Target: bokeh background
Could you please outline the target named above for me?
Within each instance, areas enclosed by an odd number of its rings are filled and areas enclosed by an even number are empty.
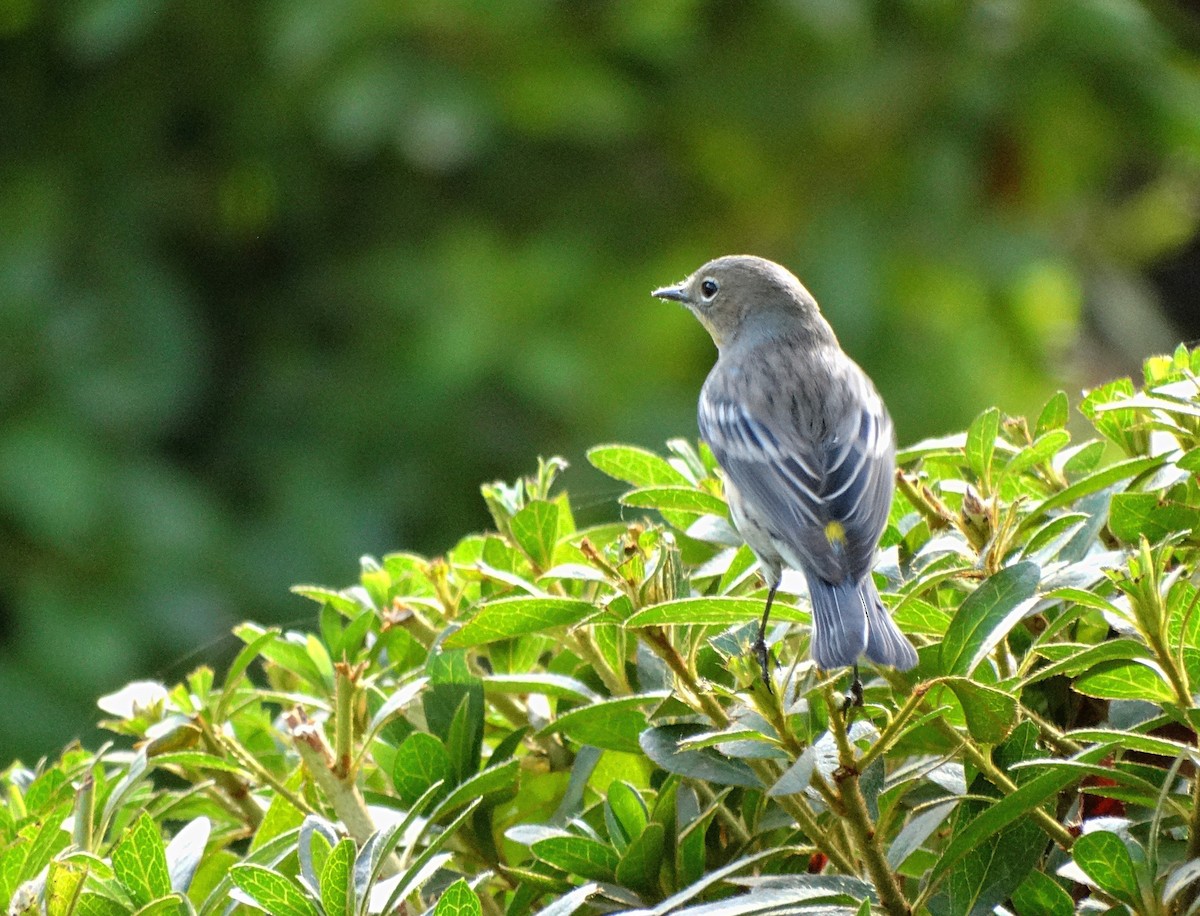
[[[1200,23],[1194,3],[1121,0],[651,0],[204,0],[0,0],[0,758],[34,758],[89,730],[96,697],[136,677],[178,678],[197,663],[221,664],[233,650],[227,629],[241,618],[304,624],[313,606],[287,593],[291,583],[349,584],[360,556],[402,548],[434,553],[488,522],[477,485],[531,471],[539,454],[562,454],[575,465],[565,480],[587,512],[610,513],[613,490],[583,468],[587,445],[620,439],[657,447],[670,436],[695,436],[694,400],[714,351],[690,316],[647,295],[719,253],[754,252],[788,264],[818,296],[847,349],[867,367],[893,408],[902,442],[959,428],[986,405],[1030,412],[1050,393],[1134,370],[1145,354],[1200,335],[1195,289],[1200,263]]]

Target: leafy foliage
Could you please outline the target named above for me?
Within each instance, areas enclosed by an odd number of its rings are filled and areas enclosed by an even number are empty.
[[[870,671],[861,709],[844,704],[845,672],[818,672],[807,658],[806,600],[793,591],[770,635],[775,691],[767,690],[748,651],[764,592],[724,513],[720,478],[706,449],[673,440],[666,455],[611,444],[592,451],[594,464],[634,488],[623,503],[661,515],[578,529],[568,495],[554,490],[561,461],[545,461],[531,478],[483,487],[496,530],[467,537],[439,559],[401,553],[363,562],[359,584],[343,590],[297,587],[320,607],[317,633],[239,626],[243,648],[220,683],[205,667],[173,687],[143,682],[100,701],[119,740],[94,753],[72,746],[56,762],[6,771],[0,821],[0,896],[16,914],[270,913],[279,916],[420,912],[443,916],[597,913],[916,913],[943,914],[1111,912],[1173,914],[1200,912],[1200,706],[1200,594],[1194,581],[1200,505],[1200,351],[1149,360],[1141,391],[1124,380],[1092,390],[1080,406],[1100,439],[1070,431],[1065,397],[1056,394],[1034,424],[987,410],[963,434],[906,448],[877,578],[897,621],[921,646],[914,672]]]
[[[842,0],[818,2],[373,0],[168,3],[145,0],[3,0],[0,9],[0,625],[7,653],[0,668],[0,746],[36,758],[90,722],[93,697],[143,671],[181,678],[175,659],[223,636],[249,606],[267,623],[294,619],[285,587],[300,580],[342,581],[350,558],[398,543],[429,553],[486,524],[473,484],[526,469],[532,442],[576,460],[575,510],[613,506],[580,457],[597,435],[650,444],[693,423],[696,391],[712,356],[707,336],[679,310],[650,303],[647,293],[717,255],[745,249],[788,264],[820,298],[845,345],[882,385],[905,441],[960,426],[984,403],[1026,412],[1055,387],[1073,386],[1071,348],[1085,306],[1129,364],[1167,341],[1145,271],[1195,235],[1200,104],[1194,13],[1190,4],[1143,0]]]

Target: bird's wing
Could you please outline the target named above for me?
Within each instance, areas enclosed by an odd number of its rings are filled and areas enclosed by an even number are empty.
[[[835,584],[848,576],[861,577],[871,569],[877,540],[887,520],[893,488],[894,443],[891,422],[878,396],[867,384],[862,397],[851,400],[859,408],[848,414],[835,433],[822,442],[807,442],[801,431],[770,416],[754,414],[747,406],[703,392],[699,407],[699,428],[723,469],[757,520],[768,529],[784,555],[792,554],[825,579]]]

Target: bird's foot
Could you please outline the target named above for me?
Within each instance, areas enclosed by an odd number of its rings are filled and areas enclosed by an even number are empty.
[[[858,666],[856,663],[853,667],[853,677],[847,694],[845,697],[844,711],[853,708],[864,706],[864,696],[863,685],[860,678]]]
[[[768,692],[774,694],[769,667],[769,653],[763,636],[760,632],[752,647],[760,666],[763,681],[767,688]]]

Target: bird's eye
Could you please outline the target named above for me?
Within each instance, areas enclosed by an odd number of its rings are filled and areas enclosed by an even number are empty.
[[[710,278],[706,278],[700,283],[700,288],[703,298],[707,301],[712,300],[718,292],[719,286],[717,282]]]

